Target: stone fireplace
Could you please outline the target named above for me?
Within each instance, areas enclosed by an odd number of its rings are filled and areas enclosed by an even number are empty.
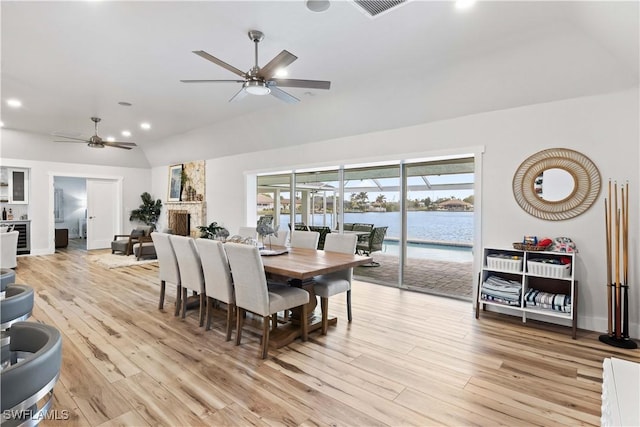
[[[186,231],[192,237],[200,237],[198,226],[206,225],[206,206],[205,202],[167,202],[167,212],[168,226],[172,229],[175,234],[186,235]],[[188,221],[186,224],[182,221]]]

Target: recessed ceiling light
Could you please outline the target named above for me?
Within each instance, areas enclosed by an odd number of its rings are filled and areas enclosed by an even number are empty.
[[[278,77],[284,77],[288,76],[288,72],[286,69],[282,68],[277,70],[275,76]]]
[[[108,136],[106,139],[106,141],[111,142],[115,142],[115,138],[112,136]]]
[[[132,106],[132,104],[128,102],[120,101],[122,102],[118,102],[118,104],[122,106],[126,106],[128,107]]]
[[[144,122],[140,124],[141,129],[146,130],[152,129],[151,128],[151,127],[150,123],[146,122]]]
[[[330,7],[330,3],[329,0],[307,0],[306,5],[306,6],[310,11],[317,12],[321,12],[325,11]]]
[[[7,105],[13,108],[18,108],[22,106],[22,102],[20,100],[16,99],[8,99],[7,101]]]
[[[470,8],[476,3],[476,0],[456,0],[456,1],[455,5],[456,9],[462,10]]]
[[[130,137],[131,136],[131,132],[127,130],[125,130],[121,132],[122,136],[126,137]]]

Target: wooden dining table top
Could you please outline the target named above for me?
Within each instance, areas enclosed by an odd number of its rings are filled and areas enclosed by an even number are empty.
[[[265,271],[269,273],[280,275],[295,279],[304,280],[320,275],[342,270],[371,262],[371,257],[352,254],[348,254],[321,250],[298,248],[290,248],[288,253],[272,256],[263,256],[262,259]],[[272,249],[282,249],[284,248],[273,245]]]

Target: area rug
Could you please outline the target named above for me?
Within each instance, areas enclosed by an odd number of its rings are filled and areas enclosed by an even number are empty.
[[[104,253],[106,254],[96,254],[88,255],[89,261],[94,262],[105,268],[110,269],[124,267],[147,264],[158,263],[158,259],[142,259],[138,261],[134,255],[127,256],[118,254]]]

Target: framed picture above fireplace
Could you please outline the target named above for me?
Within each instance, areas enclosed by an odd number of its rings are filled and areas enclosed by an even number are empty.
[[[167,201],[179,202],[181,200],[182,186],[182,176],[183,166],[184,165],[180,164],[169,166],[169,181],[168,196]]]

